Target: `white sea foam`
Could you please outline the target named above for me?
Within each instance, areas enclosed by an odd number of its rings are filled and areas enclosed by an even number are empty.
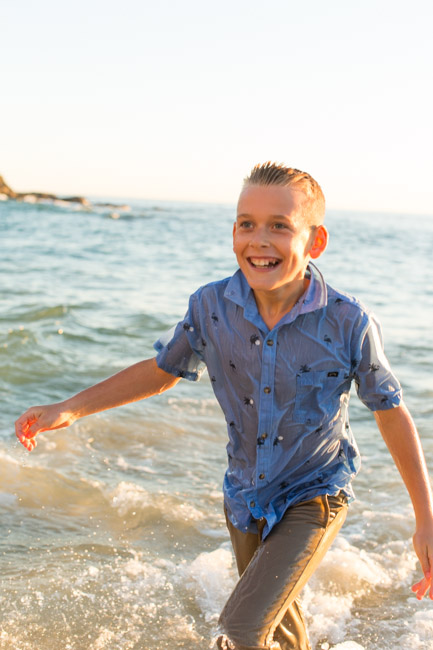
[[[196,632],[194,619],[190,616],[186,615],[173,614],[167,622],[165,633],[165,638],[173,643],[172,648],[179,647],[185,647],[186,642],[200,643],[200,646],[195,647],[205,647],[205,639]]]
[[[107,629],[103,629],[100,633],[98,637],[92,645],[90,650],[103,650],[107,648],[107,644],[112,642],[114,640],[115,634],[113,631]]]
[[[433,643],[433,610],[430,608],[424,608],[422,610],[415,613],[408,623],[408,627],[411,631],[401,637],[401,648],[409,648],[412,650],[431,650]]]
[[[390,586],[391,578],[381,565],[381,555],[369,552],[352,545],[340,534],[326,555],[314,577],[322,582],[332,582],[338,585],[340,590],[347,592],[359,593],[366,585],[375,585]]]
[[[311,580],[302,593],[302,602],[308,626],[309,634],[313,645],[323,637],[334,643],[342,642],[346,637],[348,625],[352,617],[351,610],[353,603],[353,596],[349,594],[336,596],[331,594],[325,587],[315,584]]]
[[[120,516],[126,516],[130,510],[137,508],[143,509],[152,506],[152,496],[143,488],[133,483],[127,482],[120,482],[110,496],[111,504],[117,511]]]
[[[412,584],[416,576],[417,564],[417,558],[414,551],[411,540],[392,541],[380,547],[380,552],[375,555],[380,558],[383,569],[388,575],[393,585],[406,588]]]
[[[118,563],[118,569],[121,575],[121,583],[125,586],[134,583],[136,591],[138,589],[144,592],[151,587],[154,592],[164,589],[172,591],[172,587],[169,582],[175,569],[173,563],[166,560],[157,561],[152,563],[142,559],[140,555],[136,554],[133,558],[126,560],[126,562]]]
[[[203,521],[206,515],[191,504],[185,503],[181,503],[179,504],[175,504],[171,507],[171,511],[168,512],[168,520],[174,520],[180,522],[194,522]]]
[[[233,569],[233,560],[231,551],[223,546],[209,553],[201,553],[189,564],[181,565],[180,575],[185,581],[187,588],[193,592],[197,603],[202,611],[207,622],[216,621],[228,596],[234,587],[236,580]]]
[[[332,650],[365,650],[364,646],[362,645],[358,645],[360,644],[355,642],[357,641],[345,641],[342,643],[337,643],[337,645],[332,646]]]
[[[303,591],[302,598],[310,635],[313,645],[325,638],[332,644],[338,644],[340,650],[363,648],[353,641],[348,641],[347,637],[353,635],[358,626],[358,620],[353,617],[352,612],[354,601],[362,597],[373,588],[389,588],[393,583],[393,578],[398,575],[398,565],[392,576],[383,565],[381,554],[369,552],[352,545],[342,535],[337,538],[321,564]],[[392,555],[396,565],[399,561],[393,552]],[[402,561],[405,568],[407,563],[404,555]],[[404,568],[401,575],[407,575]]]
[[[151,508],[159,511],[163,518],[170,521],[185,522],[196,522],[204,520],[204,513],[191,504],[179,501],[171,495],[162,493],[152,494],[137,484],[123,481],[119,483],[115,489],[110,495],[110,502],[113,508],[115,508],[120,516],[125,516],[132,511],[136,513]]]
[[[97,567],[92,565],[88,567],[87,571],[89,576],[93,578],[97,578],[98,577],[100,573],[100,569]]]
[[[141,634],[144,620],[149,624],[153,622],[159,626],[164,625],[164,639],[176,642],[182,645],[188,642],[202,642],[203,638],[196,632],[194,619],[189,615],[184,613],[176,602],[175,586],[180,583],[182,572],[179,572],[179,566],[166,559],[158,559],[152,562],[144,559],[141,554],[135,554],[132,558],[125,560],[118,560],[115,565],[116,595],[121,598],[128,612],[128,620],[137,626],[137,632]],[[108,647],[120,647],[113,644]]]
[[[129,463],[123,456],[117,456],[116,463],[118,467],[126,471],[135,471],[150,474],[157,474],[156,470],[144,464],[142,465],[137,465]]]

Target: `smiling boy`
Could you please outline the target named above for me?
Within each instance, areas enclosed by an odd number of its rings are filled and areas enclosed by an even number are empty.
[[[416,429],[402,400],[400,387],[383,352],[379,325],[372,314],[355,299],[329,287],[312,261],[326,249],[328,234],[323,222],[326,204],[320,187],[307,173],[267,162],[254,168],[246,180],[239,198],[236,222],[233,231],[233,247],[240,267],[233,277],[202,287],[191,296],[187,314],[167,340],[162,337],[156,344],[157,358],[143,361],[59,404],[31,408],[16,421],[16,435],[28,450],[35,448],[37,433],[66,426],[83,416],[157,394],[175,385],[181,377],[196,381],[207,366],[213,389],[226,417],[228,436],[228,467],[224,480],[225,514],[240,577],[221,614],[218,648],[304,650],[310,647],[298,595],[328,549],[344,521],[349,501],[353,498],[351,482],[359,467],[359,453],[350,428],[348,415],[349,389],[354,380],[359,398],[371,409],[409,492],[417,519],[414,546],[425,576],[413,588],[420,599],[429,591],[433,599],[433,507],[429,480]]]

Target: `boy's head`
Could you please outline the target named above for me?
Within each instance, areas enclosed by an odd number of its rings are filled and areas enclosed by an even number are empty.
[[[233,230],[233,248],[240,267],[253,291],[291,290],[296,287],[296,291],[304,286],[305,272],[310,259],[317,259],[327,247],[328,233],[323,223],[325,208],[325,201],[319,185],[311,176],[298,170],[269,162],[255,167],[245,181],[238,201],[236,221]]]
[[[302,216],[305,223],[310,226],[318,226],[323,223],[325,214],[325,199],[320,186],[308,173],[276,163],[267,162],[265,163],[256,165],[248,176],[244,180],[243,189],[251,185],[266,186],[277,186],[288,187],[301,192],[305,195],[305,199],[302,203]]]

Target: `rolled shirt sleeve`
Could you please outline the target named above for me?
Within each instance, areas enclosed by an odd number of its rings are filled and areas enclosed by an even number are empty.
[[[402,390],[399,382],[393,373],[384,351],[382,334],[380,325],[373,314],[369,314],[366,326],[360,340],[357,364],[353,374],[358,395],[361,401],[372,411],[385,410],[399,406],[402,400]]]
[[[158,354],[156,358],[157,364],[159,368],[177,377],[185,378],[191,381],[198,381],[205,368],[205,364],[203,354],[203,344],[200,332],[199,320],[196,314],[197,298],[197,294],[193,294],[190,299],[188,310],[183,320],[164,334],[155,342],[154,347]]]

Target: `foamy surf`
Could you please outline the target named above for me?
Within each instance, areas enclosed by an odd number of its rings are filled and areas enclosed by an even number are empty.
[[[154,511],[162,517],[171,521],[186,522],[197,522],[204,519],[204,513],[190,504],[180,501],[171,495],[160,491],[156,493],[151,493],[140,486],[133,483],[122,481],[110,495],[110,501],[112,506],[118,513],[122,517],[130,514],[139,516],[145,518],[149,512]]]
[[[337,645],[332,646],[332,650],[366,650],[363,645],[359,645],[356,641],[346,641],[343,643],[337,643]],[[330,650],[331,646],[329,644],[323,643],[320,650]]]
[[[200,608],[206,622],[216,622],[223,607],[228,595],[232,590],[236,581],[231,550],[226,545],[209,553],[202,553],[190,563],[182,564],[179,573],[179,579],[185,580],[185,585],[194,595],[196,602]]]
[[[407,633],[403,634],[401,638],[401,647],[414,649],[425,650],[432,647],[433,631],[433,610],[427,606],[423,606],[420,611],[416,612],[407,622]]]

